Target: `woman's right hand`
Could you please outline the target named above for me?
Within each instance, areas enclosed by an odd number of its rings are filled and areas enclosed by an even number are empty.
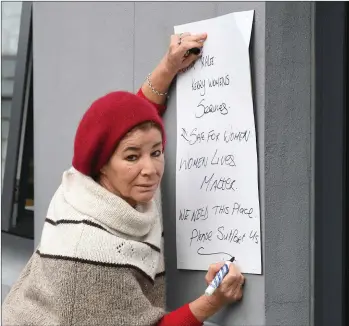
[[[222,309],[225,305],[241,300],[243,295],[243,286],[245,282],[245,277],[241,273],[238,267],[233,262],[230,265],[228,274],[224,278],[222,282],[218,288],[214,292],[211,296],[207,296],[207,299],[210,304],[218,309]],[[212,264],[209,268],[205,278],[207,285],[210,284],[213,279],[222,266],[223,266],[224,262]]]
[[[229,271],[218,288],[214,292],[211,296],[205,295],[205,294],[189,304],[189,307],[192,313],[199,322],[202,322],[216,313],[228,304],[241,300],[243,293],[243,287],[245,280],[238,267],[233,263],[229,266]],[[215,264],[212,264],[209,268],[205,278],[207,285],[210,284],[213,279],[225,262]]]
[[[187,50],[188,51],[193,48],[197,48],[202,49],[207,38],[207,33],[193,34],[187,32],[185,33],[172,35],[170,43],[168,50],[163,59],[165,65],[169,71],[173,71],[175,74],[191,65],[195,61],[199,58],[201,54],[188,54]]]

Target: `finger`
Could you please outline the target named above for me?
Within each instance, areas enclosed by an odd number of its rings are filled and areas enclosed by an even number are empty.
[[[246,280],[243,274],[242,274],[240,269],[238,265],[234,264],[231,265],[235,265],[233,267],[238,275],[239,275],[239,279],[238,281],[241,286],[242,287],[243,287],[246,281]]]
[[[235,293],[240,286],[238,282],[236,280],[236,276],[228,274],[223,280],[220,286],[221,291],[225,293]]]
[[[198,56],[193,54],[190,54],[190,55],[183,59],[182,68],[186,68],[188,66],[198,58]]]
[[[236,289],[239,291],[243,291],[243,289],[245,285],[245,277],[241,274],[240,274],[237,279],[237,285]]]
[[[212,264],[210,265],[207,273],[205,279],[206,277],[207,282],[209,282],[210,283],[219,271],[224,264],[224,262],[219,262],[221,263]]]
[[[243,295],[243,289],[245,280],[244,277],[241,277],[237,288],[236,288],[234,293],[233,294],[233,299],[236,301],[241,300]]]
[[[183,38],[191,35],[190,33],[187,32],[183,33],[175,34],[171,35],[170,44],[173,45],[179,45],[182,41]]]
[[[206,282],[210,283],[224,264],[224,262],[220,262],[215,264],[210,265],[207,273],[205,277]]]
[[[245,281],[245,277],[241,274],[240,269],[237,265],[231,263],[229,272],[226,278],[227,278],[226,282],[230,282],[230,284],[227,284],[223,285],[222,283],[222,290],[224,290],[228,297],[230,297],[234,302],[237,301],[241,300],[243,295],[243,288]]]
[[[183,41],[178,49],[181,51],[185,52],[184,53],[188,50],[192,48],[198,48],[202,49],[204,44],[200,42],[194,41]]]
[[[189,41],[202,42],[206,40],[207,36],[207,34],[206,33],[202,33],[200,34],[196,34],[190,35],[192,34],[186,35],[184,37],[184,33],[182,36],[182,40]]]
[[[232,283],[227,280],[227,275],[220,285],[217,290],[222,294],[220,295],[222,295],[227,298],[232,298],[232,297],[237,289],[237,288],[235,285],[235,283]]]
[[[240,289],[236,291],[232,296],[233,300],[236,301],[240,301],[242,299],[243,295],[243,291]]]
[[[173,53],[175,53],[180,56],[181,56],[185,59],[189,57],[191,53],[192,54],[193,54],[197,57],[202,55],[203,50],[201,49],[203,48],[202,45],[196,42],[191,42],[189,43],[183,43],[178,47],[174,49],[173,48]],[[193,48],[197,48],[201,51],[196,55],[195,55],[196,54],[188,52]],[[192,56],[191,58],[193,58]]]
[[[193,61],[197,60],[200,55],[201,57],[201,54],[197,55],[192,53],[190,53],[187,55],[186,53],[183,59],[183,65],[186,66],[190,65]]]
[[[233,268],[238,272],[241,274],[241,269],[237,263],[235,262],[231,264],[232,268]]]
[[[191,34],[187,32],[183,33],[181,33],[172,35],[171,38],[171,45],[177,44],[178,45],[179,45],[183,42],[183,38],[190,36]]]
[[[188,67],[192,66],[199,57],[201,57],[201,53],[200,55],[190,54],[190,55],[184,58],[183,59],[180,69],[184,70]]]
[[[230,269],[236,270],[235,271],[239,276],[240,274],[240,277],[244,278],[243,274],[241,273],[241,269],[239,265],[235,262],[230,265]]]
[[[245,277],[241,274],[240,283],[242,288],[244,286],[246,281]]]
[[[190,34],[192,33],[186,32],[178,34],[178,38],[179,37],[183,40],[185,38],[192,35]]]
[[[241,285],[240,285],[242,281],[242,276],[241,274],[234,264],[230,264],[229,271],[225,278],[223,280],[221,285],[222,291],[228,291],[230,290],[235,292]]]

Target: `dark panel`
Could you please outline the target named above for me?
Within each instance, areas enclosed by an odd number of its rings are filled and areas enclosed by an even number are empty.
[[[345,199],[344,195],[345,177],[344,123],[345,113],[345,80],[346,76],[345,63],[347,56],[345,45],[345,30],[346,18],[344,2],[327,2],[316,4],[315,38],[316,70],[316,126],[315,135],[316,139],[315,150],[315,271],[315,326],[330,325],[342,326],[346,325],[344,318],[344,258],[343,243],[344,239]]]

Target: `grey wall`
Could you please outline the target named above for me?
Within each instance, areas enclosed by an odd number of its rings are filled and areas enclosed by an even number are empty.
[[[35,243],[39,241],[49,201],[60,182],[62,172],[71,165],[74,134],[80,118],[89,105],[96,97],[114,89],[136,90],[166,51],[174,25],[210,18],[235,11],[255,9],[255,18],[251,42],[251,60],[260,175],[259,180],[263,243],[264,276],[248,275],[243,301],[213,317],[212,321],[220,325],[309,325],[309,277],[310,247],[309,243],[310,197],[310,151],[310,59],[308,44],[311,35],[309,10],[310,4],[265,3],[261,2],[141,2],[61,3],[35,2],[34,7],[34,44],[35,202]],[[204,272],[182,271],[176,270],[175,235],[175,178],[176,128],[176,102],[174,86],[171,92],[167,112],[164,118],[169,138],[166,154],[166,170],[162,187],[168,297],[168,309],[174,309],[202,294],[205,287]]]
[[[311,161],[313,148],[311,137],[313,127],[312,104],[312,68],[314,64],[312,60],[312,2],[268,2],[266,6],[265,27],[266,38],[265,67],[265,92],[266,96],[265,109],[265,258],[265,287],[266,325],[309,325],[311,321],[311,258],[313,254],[311,250],[312,196],[312,171],[314,162]]]
[[[60,183],[63,171],[71,166],[73,144],[76,128],[83,114],[91,103],[96,98],[112,90],[118,89],[133,90],[133,85],[134,3],[126,3],[61,2],[46,2],[38,3],[34,2],[33,16],[34,96],[34,156],[35,168],[34,172],[35,184],[35,242],[38,243],[50,199]]]

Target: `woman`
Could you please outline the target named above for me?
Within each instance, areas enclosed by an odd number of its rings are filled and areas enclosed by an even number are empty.
[[[33,255],[3,304],[3,325],[135,325],[144,326],[157,325],[196,326],[221,309],[227,304],[241,299],[244,278],[233,264],[223,282],[211,297],[204,296],[169,313],[164,312],[165,290],[161,211],[160,204],[155,204],[154,197],[164,171],[165,130],[159,114],[163,113],[167,90],[176,74],[196,60],[198,56],[187,52],[192,48],[202,48],[207,34],[193,35],[185,33],[180,35],[173,35],[169,49],[160,63],[144,83],[136,95],[120,91],[108,94],[95,101],[83,116],[76,133],[72,168],[64,172],[61,184],[51,200],[39,247]],[[205,280],[210,282],[223,264],[218,262],[210,267]]]

